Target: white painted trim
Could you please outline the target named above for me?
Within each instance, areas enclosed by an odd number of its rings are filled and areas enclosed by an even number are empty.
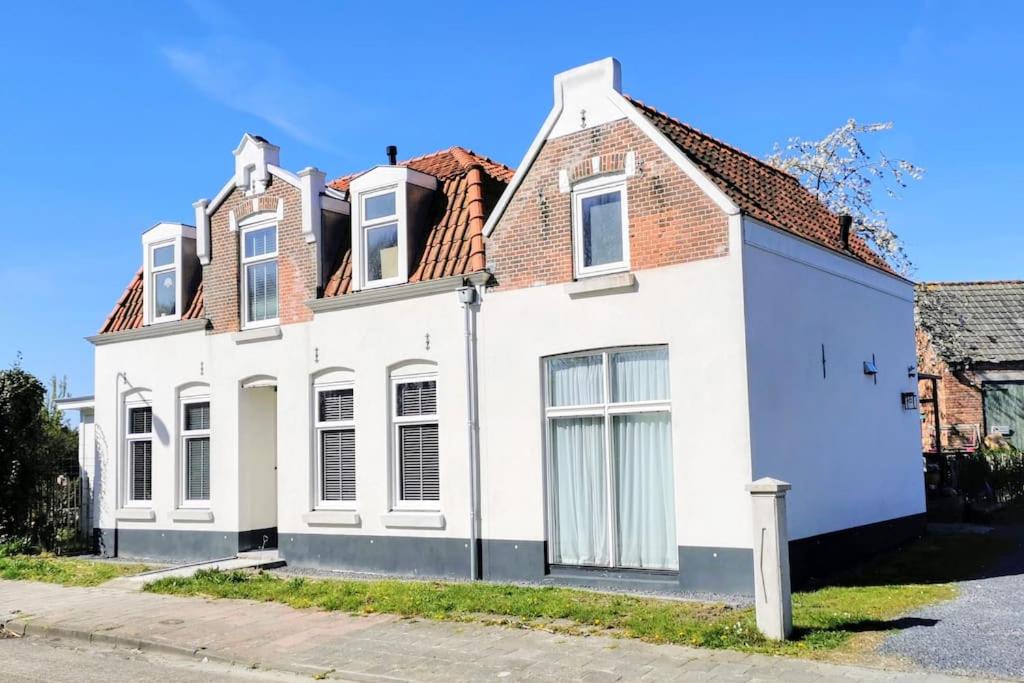
[[[191,509],[184,508],[174,510],[169,513],[170,520],[176,522],[211,522],[215,520],[212,511],[205,509]]]
[[[208,265],[210,262],[210,219],[207,209],[209,205],[209,200],[205,199],[200,199],[193,203],[196,225],[196,253],[201,265]]]
[[[729,215],[740,213],[740,209],[724,191],[708,177],[704,173],[635,106],[620,93],[616,92],[609,92],[609,98],[617,104],[626,117],[651,139],[659,148],[663,152],[679,166],[722,211]]]
[[[620,93],[618,65],[614,60],[609,60],[614,63],[615,83],[607,90],[607,97],[622,113],[644,133],[672,160],[728,215],[740,213],[739,207],[712,181],[672,142],[666,137],[631,103]],[[484,228],[484,236],[489,237],[502,217],[512,198],[526,177],[564,109],[564,80],[569,71],[555,77],[555,103],[506,189],[488,218]],[[578,68],[597,67],[608,59]]]
[[[563,98],[560,90],[556,89],[555,94],[555,103],[527,151],[511,180],[488,218],[483,231],[484,237],[490,237],[498,221],[499,221],[515,193],[519,188],[525,179],[554,126],[557,122],[563,110]]]
[[[382,525],[389,528],[445,529],[445,516],[439,512],[401,512],[393,511],[380,515]]]
[[[756,220],[748,216],[743,216],[743,246],[761,250],[816,269],[912,303],[914,299],[913,283],[893,273],[888,272],[848,255],[836,251],[818,243]]]
[[[310,526],[357,526],[361,525],[361,518],[358,512],[354,510],[317,510],[302,514],[302,518],[303,522]]]
[[[273,164],[267,163],[267,170],[272,174],[296,188],[301,188],[300,176],[293,173]]]
[[[630,249],[630,235],[627,182],[624,175],[619,174],[612,176],[603,176],[582,182],[573,187],[571,202],[571,217],[573,236],[574,276],[578,279],[603,275],[630,270],[631,264]],[[616,262],[591,266],[584,266],[582,201],[586,198],[618,191],[620,195],[620,234],[622,258]]]
[[[563,286],[566,292],[571,298],[579,298],[602,294],[608,294],[635,291],[637,280],[633,272],[621,272],[590,277],[567,283]]]
[[[358,477],[356,483],[356,498],[352,500],[326,500],[322,498],[323,485],[322,474],[322,444],[321,433],[327,431],[352,431],[357,447],[355,458],[358,465],[359,458],[358,445],[359,441],[356,427],[355,414],[359,398],[355,385],[354,377],[350,376],[334,381],[315,380],[313,386],[312,424],[313,440],[312,464],[313,476],[313,511],[327,511],[352,510],[357,507],[359,498]],[[329,421],[321,420],[320,413],[320,393],[334,390],[351,390],[353,397],[353,415],[351,419]]]
[[[208,510],[213,492],[212,464],[214,458],[212,432],[212,403],[209,393],[195,394],[190,392],[183,394],[179,389],[178,396],[176,423],[177,483],[176,489],[177,505],[179,510],[189,509],[194,510]],[[208,483],[209,497],[202,499],[188,499],[186,493],[188,482],[187,459],[187,440],[205,437],[208,441],[210,450],[207,476],[211,479]],[[210,415],[210,424],[205,430],[186,430],[185,415],[185,409],[187,405],[206,402]],[[209,385],[204,388],[209,392]]]
[[[215,212],[231,193],[235,186],[234,177],[231,177],[208,204],[206,208],[206,216],[212,216]]]
[[[197,331],[206,330],[210,322],[206,317],[197,319],[181,320],[156,326],[151,326],[117,332],[94,335],[84,338],[90,343],[97,346],[127,341],[131,341],[185,333]]]
[[[280,319],[280,264],[279,260],[280,248],[280,220],[279,216],[282,211],[283,202],[279,201],[278,210],[273,213],[266,211],[254,213],[239,224],[239,257],[240,287],[240,319],[243,332],[257,328],[277,327]],[[275,299],[277,300],[278,316],[254,321],[248,319],[248,270],[250,266],[263,264],[273,262],[277,270]],[[253,256],[245,256],[245,240],[248,233],[268,229],[273,227],[275,236],[275,247],[273,253],[265,253]]]
[[[155,521],[155,513],[153,509],[149,508],[121,508],[115,511],[115,517],[117,520],[130,521]]]
[[[440,413],[442,385],[436,365],[392,368],[390,373],[389,392],[388,396],[390,440],[388,458],[390,466],[391,514],[408,512],[418,515],[440,512],[444,485],[439,464],[438,500],[403,500],[401,496],[401,474],[400,435],[402,426],[437,425],[440,430]],[[435,412],[431,414],[408,416],[399,416],[397,409],[398,385],[419,382],[435,382]]]
[[[95,400],[94,396],[90,395],[89,396],[71,397],[55,400],[56,407],[60,410],[93,410],[95,407]]]
[[[240,331],[232,333],[232,340],[237,344],[242,344],[261,341],[281,339],[282,333],[280,326],[276,323],[261,327],[248,327]]]
[[[382,288],[372,289],[306,301],[306,305],[315,313],[321,313],[414,298],[456,290],[468,284],[483,285],[491,278],[490,273],[480,272],[467,275],[460,275]]]
[[[322,192],[325,184],[325,173],[313,167],[307,167],[299,172],[296,178],[300,182],[301,230],[307,243],[320,241],[322,220],[321,205]],[[283,205],[280,211],[283,215]]]

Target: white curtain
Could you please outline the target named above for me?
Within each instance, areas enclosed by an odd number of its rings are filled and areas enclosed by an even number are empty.
[[[611,358],[611,383],[612,401],[617,403],[658,400],[665,400],[669,398],[668,359],[668,348],[656,348],[612,353]]]
[[[619,566],[651,569],[678,569],[678,555],[675,526],[674,487],[671,445],[671,422],[668,412],[618,415],[613,418],[613,437],[617,495]]]
[[[551,420],[555,489],[555,514],[557,529],[554,552],[555,562],[580,565],[588,564],[609,565],[608,514],[604,449],[604,420],[600,417],[582,417],[578,418],[559,418]]]
[[[600,404],[603,400],[602,355],[550,359],[549,364],[549,406],[556,407]]]

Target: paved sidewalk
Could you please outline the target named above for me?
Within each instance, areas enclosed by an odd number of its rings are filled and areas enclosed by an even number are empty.
[[[67,588],[43,583],[0,581],[0,623],[13,632],[65,638],[90,638],[94,641],[156,652],[193,654],[215,660],[309,675],[326,674],[333,678],[369,681],[447,681],[521,680],[544,681],[663,681],[667,680],[800,681],[866,680],[887,681],[964,681],[960,678],[830,665],[807,661],[665,645],[660,646],[629,640],[600,637],[577,637],[502,627],[403,619],[387,615],[353,616],[341,613],[294,609],[280,604],[176,597],[104,588]]]

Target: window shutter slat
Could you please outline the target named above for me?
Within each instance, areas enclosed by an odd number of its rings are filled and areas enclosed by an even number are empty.
[[[151,478],[152,450],[150,441],[133,441],[132,446],[132,493],[131,497],[133,500],[146,501],[151,500]]]
[[[319,394],[319,421],[324,422],[330,422],[354,419],[354,391],[350,389],[322,391]]]
[[[398,385],[398,401],[397,412],[399,416],[409,416],[432,415],[436,414],[436,381],[427,381],[423,382],[410,382]]]
[[[148,407],[142,408],[132,408],[130,411],[129,432],[133,434],[143,434],[152,432],[152,410]]]
[[[321,498],[325,501],[356,501],[355,458],[355,430],[331,430],[321,432]]]
[[[438,425],[434,424],[425,425],[404,425],[400,427],[400,438],[401,460],[400,467],[402,499],[408,501],[439,501],[439,458]]]
[[[210,408],[208,402],[187,404],[185,408],[185,428],[188,431],[201,430],[206,430],[210,428]]]
[[[186,499],[191,500],[208,500],[210,496],[210,461],[209,438],[197,438],[187,440],[186,477]]]

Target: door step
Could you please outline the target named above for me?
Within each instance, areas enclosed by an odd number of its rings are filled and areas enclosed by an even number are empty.
[[[102,585],[111,588],[120,588],[126,590],[140,590],[144,584],[170,577],[188,578],[200,571],[214,569],[222,571],[228,571],[248,569],[267,569],[280,567],[286,564],[280,557],[276,550],[265,550],[241,552],[235,557],[212,560],[164,568],[131,576],[115,579]]]

